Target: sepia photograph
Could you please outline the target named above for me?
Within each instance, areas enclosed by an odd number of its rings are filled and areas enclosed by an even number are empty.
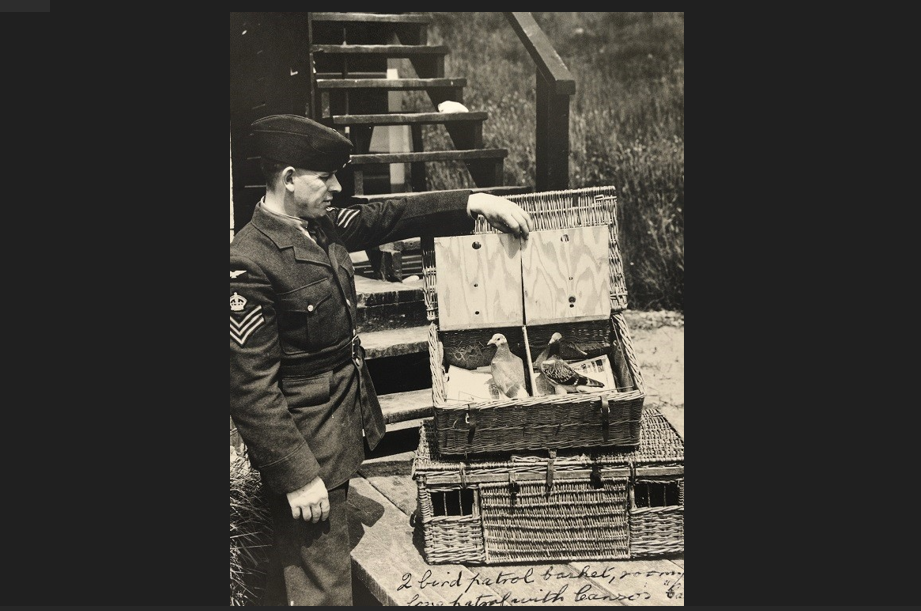
[[[605,605],[684,606],[684,12],[230,12],[230,606]]]

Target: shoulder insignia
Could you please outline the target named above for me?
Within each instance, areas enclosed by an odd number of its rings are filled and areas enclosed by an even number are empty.
[[[247,302],[246,298],[240,295],[235,291],[230,298],[230,307],[231,311],[238,312],[243,310]]]
[[[242,347],[250,335],[260,326],[265,322],[261,305],[256,307],[241,317],[231,314],[230,319],[230,337]]]
[[[355,209],[341,209],[337,217],[336,222],[337,226],[341,228],[346,228],[352,220],[354,220],[359,214],[359,210]]]
[[[248,270],[232,270],[234,271],[230,271],[230,278],[233,279],[241,275],[247,271]]]

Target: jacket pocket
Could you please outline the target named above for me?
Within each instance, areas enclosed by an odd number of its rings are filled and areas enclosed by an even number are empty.
[[[337,339],[334,306],[331,297],[332,285],[329,279],[324,278],[301,288],[279,295],[278,312],[280,345],[284,354],[300,354],[308,352],[315,352],[334,343]]]
[[[298,409],[326,404],[330,400],[332,372],[328,371],[314,376],[307,377],[281,378],[281,389],[287,400],[289,411]]]

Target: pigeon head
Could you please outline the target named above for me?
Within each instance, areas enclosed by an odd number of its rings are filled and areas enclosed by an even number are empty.
[[[550,338],[549,342],[547,343],[554,343],[558,342],[562,339],[562,335],[558,332],[554,332]]]
[[[497,333],[487,342],[487,345],[496,345],[497,347],[503,344],[508,344],[507,340],[503,334]]]

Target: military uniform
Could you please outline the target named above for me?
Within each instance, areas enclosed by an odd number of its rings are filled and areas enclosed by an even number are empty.
[[[319,475],[329,489],[345,482],[353,475],[364,457],[362,430],[372,450],[385,432],[383,419],[374,388],[363,362],[363,351],[356,331],[357,303],[353,266],[348,253],[386,242],[432,233],[432,227],[448,228],[438,234],[470,232],[474,225],[466,210],[467,191],[414,198],[402,198],[330,209],[319,225],[328,240],[328,254],[293,225],[257,205],[250,223],[241,229],[230,246],[231,356],[231,414],[254,465],[271,488],[279,492],[295,491]]]
[[[364,459],[364,438],[373,450],[385,432],[382,414],[356,330],[357,304],[353,265],[348,253],[382,243],[422,235],[458,234],[472,230],[474,222],[466,212],[467,192],[388,200],[327,209],[327,215],[318,221],[319,243],[307,237],[298,225],[257,205],[250,223],[239,231],[230,246],[230,337],[231,415],[253,462],[270,492],[275,524],[275,547],[284,568],[285,600],[274,604],[351,604],[350,564],[345,501],[348,481]],[[284,494],[304,486],[319,475],[330,492],[331,511],[329,522],[310,523],[292,518]]]

